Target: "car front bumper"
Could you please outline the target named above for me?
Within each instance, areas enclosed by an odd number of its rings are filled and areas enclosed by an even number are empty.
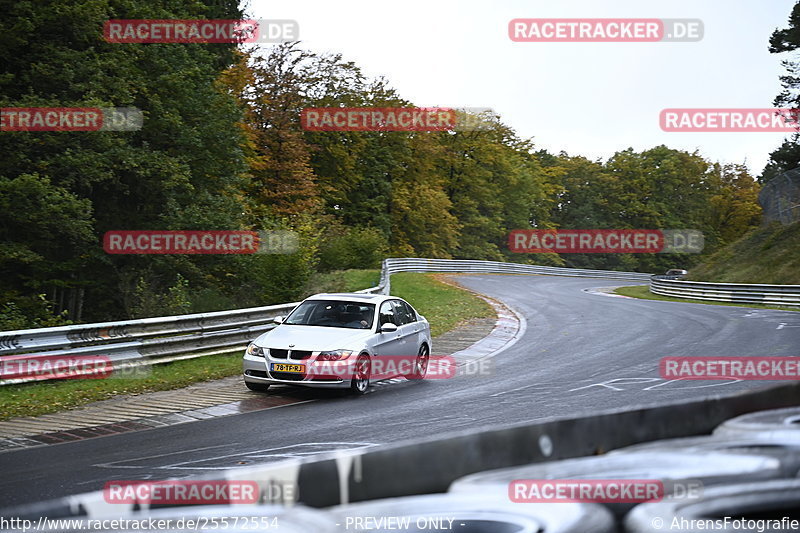
[[[310,375],[306,374],[298,374],[298,379],[293,378],[289,379],[283,379],[273,376],[268,369],[269,361],[263,357],[248,355],[246,354],[243,359],[243,375],[245,382],[267,384],[279,384],[294,385],[318,388],[349,388],[351,384],[351,380],[341,376]],[[284,360],[271,362],[284,363],[288,362]]]

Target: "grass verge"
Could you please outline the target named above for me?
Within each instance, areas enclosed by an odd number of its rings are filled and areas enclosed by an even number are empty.
[[[391,276],[391,294],[401,297],[411,303],[418,312],[425,316],[431,326],[431,333],[434,337],[452,329],[470,319],[494,316],[493,308],[483,300],[465,290],[439,281],[432,274],[412,273],[398,273]]]
[[[227,353],[151,366],[151,373],[145,377],[131,378],[80,379],[53,381],[4,386],[0,387],[0,420],[23,416],[35,416],[75,407],[125,394],[133,394],[181,388],[194,383],[235,375],[241,372],[242,350],[238,350]]]
[[[4,386],[0,387],[0,420],[17,417],[42,415],[77,407],[116,396],[182,388],[195,383],[237,375],[241,372],[241,349],[227,353],[152,366],[152,374],[145,377],[67,380]],[[409,301],[431,324],[432,335],[439,335],[472,318],[493,316],[493,309],[482,300],[468,292],[443,283],[425,274],[401,273],[392,276],[392,293]],[[380,270],[349,270],[324,274],[325,289],[316,292],[328,291],[333,292],[358,290],[378,285]]]
[[[648,285],[643,285],[639,286],[629,286],[616,288],[614,293],[635,298],[686,303],[697,303],[709,305],[715,305],[758,308],[769,309],[795,311],[800,311],[796,308],[755,304],[734,303],[724,302],[715,302],[703,300],[677,298],[650,293]]]

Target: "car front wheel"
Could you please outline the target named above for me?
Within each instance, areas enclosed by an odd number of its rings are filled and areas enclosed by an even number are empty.
[[[414,363],[413,371],[405,376],[408,380],[415,379],[422,379],[426,376],[429,360],[429,350],[427,346],[423,344],[419,349],[417,356]]]
[[[362,354],[358,358],[355,365],[355,371],[351,381],[351,391],[355,394],[361,395],[365,393],[369,386],[371,371],[371,362],[368,355]]]

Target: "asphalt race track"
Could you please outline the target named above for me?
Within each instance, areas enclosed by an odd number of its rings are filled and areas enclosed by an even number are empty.
[[[460,284],[504,302],[527,320],[523,338],[491,360],[492,375],[462,376],[453,379],[383,384],[359,399],[336,392],[316,391],[314,401],[157,429],[1,453],[0,506],[9,506],[101,489],[106,481],[178,478],[334,449],[376,445],[499,425],[694,399],[768,386],[770,382],[667,381],[659,377],[658,361],[665,356],[800,356],[800,313],[794,312],[616,298],[583,290],[625,284],[614,280],[536,276],[471,275],[454,277]],[[269,394],[293,394],[275,386]]]

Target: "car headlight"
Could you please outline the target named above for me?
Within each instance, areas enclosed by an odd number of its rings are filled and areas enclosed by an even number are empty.
[[[246,350],[246,354],[253,356],[264,357],[264,353],[263,348],[259,347],[254,343],[250,343]]]
[[[326,351],[320,352],[317,358],[318,361],[333,361],[346,359],[355,352],[348,350],[338,349],[340,350]]]

